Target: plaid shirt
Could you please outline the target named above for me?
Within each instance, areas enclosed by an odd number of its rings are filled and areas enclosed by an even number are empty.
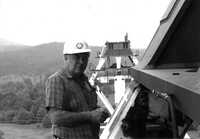
[[[58,72],[57,72],[48,78],[47,82],[46,83],[46,107],[47,109],[54,108],[59,110],[75,112],[89,111],[95,109],[97,106],[97,96],[93,88],[89,85],[87,77],[85,76],[84,75],[77,80],[73,79],[66,71],[62,70]],[[98,139],[99,133],[98,134],[99,129],[99,125],[88,123],[89,124],[84,124],[74,127],[60,127],[56,125],[52,125],[53,129],[53,134],[63,139]]]

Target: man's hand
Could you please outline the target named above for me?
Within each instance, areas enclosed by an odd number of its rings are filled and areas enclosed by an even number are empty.
[[[90,111],[91,118],[92,122],[101,123],[103,123],[110,115],[106,108],[98,108],[92,111]]]

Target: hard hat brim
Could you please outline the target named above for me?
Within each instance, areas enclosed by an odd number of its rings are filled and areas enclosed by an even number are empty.
[[[89,49],[81,49],[79,50],[65,50],[64,49],[63,54],[72,54],[85,53],[90,53],[92,51]]]

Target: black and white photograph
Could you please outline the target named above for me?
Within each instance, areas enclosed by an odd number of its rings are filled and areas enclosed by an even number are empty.
[[[199,108],[200,98],[200,20],[200,0],[194,0],[0,0],[0,139],[163,139],[200,139],[200,112]]]

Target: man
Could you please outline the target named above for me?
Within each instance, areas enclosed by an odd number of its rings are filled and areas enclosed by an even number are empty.
[[[65,42],[63,53],[64,55],[64,67],[59,71],[55,73],[49,77],[46,83],[46,106],[50,118],[52,123],[53,135],[54,139],[99,139],[99,133],[100,123],[104,122],[108,116],[108,112],[105,108],[101,108],[97,106],[97,96],[95,92],[95,88],[94,88],[89,84],[88,79],[84,74],[88,61],[89,56],[91,51],[88,47],[88,44],[85,42],[81,42],[69,43]]]

